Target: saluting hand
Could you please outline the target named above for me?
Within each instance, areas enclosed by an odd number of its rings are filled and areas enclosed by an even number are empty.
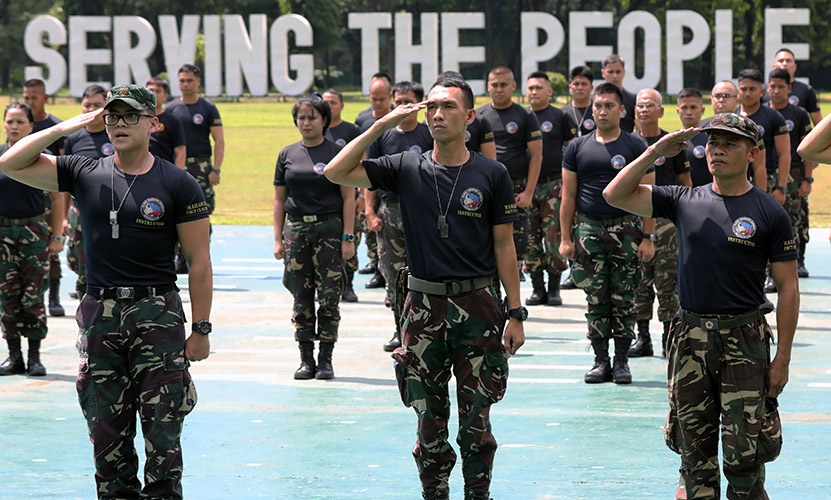
[[[426,108],[427,101],[423,101],[418,103],[402,105],[395,108],[389,113],[376,122],[386,130],[388,130],[396,127],[409,116],[414,113],[418,113],[422,109]]]
[[[105,111],[104,107],[91,112],[81,114],[52,126],[51,128],[56,131],[60,131],[62,136],[67,136],[74,132],[83,128],[94,120]]]
[[[687,141],[691,139],[700,133],[700,128],[696,127],[680,129],[664,136],[656,142],[653,146],[656,153],[667,158],[672,157],[685,150],[688,146]]]

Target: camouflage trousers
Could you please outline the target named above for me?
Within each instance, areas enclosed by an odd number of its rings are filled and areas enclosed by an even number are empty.
[[[75,288],[79,296],[83,296],[86,290],[84,246],[80,215],[77,207],[74,202],[69,207],[68,220],[70,228],[70,234],[68,239],[67,256],[67,262],[70,269],[78,275]]]
[[[764,486],[766,462],[773,461],[780,453],[782,442],[781,426],[776,399],[765,397],[765,376],[770,357],[769,350],[770,329],[764,318],[739,328],[708,331],[677,318],[672,323],[668,344],[668,385],[670,410],[665,432],[667,446],[681,456],[681,473],[689,499],[718,499],[721,495],[718,444],[721,435],[724,473],[728,481],[727,499],[768,499]]]
[[[283,234],[283,238],[286,249],[284,268],[283,284],[292,294],[294,301],[291,321],[295,329],[295,340],[302,342],[317,340],[328,342],[337,342],[340,317],[339,304],[343,286],[342,277],[343,260],[341,251],[343,223],[342,215],[327,215],[315,222],[305,222],[287,218]],[[314,306],[316,292],[319,306],[316,312]]]
[[[355,214],[353,234],[355,235],[354,247],[357,249],[362,241],[362,236],[366,231],[366,220],[364,212],[360,212]],[[354,255],[344,263],[344,269],[348,272],[354,272],[358,270],[359,266],[357,250]]]
[[[636,294],[637,320],[652,320],[653,312],[653,305],[657,291],[658,305],[658,319],[662,322],[669,322],[677,313],[679,306],[677,288],[677,269],[678,247],[677,231],[673,223],[667,219],[657,218],[654,236],[654,258],[649,262],[640,262],[641,278]]]
[[[50,234],[50,226],[44,221],[20,225],[0,226],[0,311],[0,322],[3,338],[13,340],[23,336],[33,340],[44,339],[47,334],[46,316],[44,302],[44,294],[48,287],[48,245]]]
[[[532,202],[529,209],[530,228],[527,251],[525,255],[526,270],[530,273],[546,270],[550,272],[557,278],[567,266],[563,257],[559,252],[559,246],[561,238],[559,210],[560,212],[562,180],[537,184]]]
[[[517,207],[519,216],[519,220],[513,223],[513,236],[518,262],[523,262],[529,249],[529,240],[531,233],[531,221],[529,208],[523,208]],[[527,180],[524,178],[512,180],[514,196],[525,190]]]
[[[80,358],[76,386],[80,405],[86,419],[93,448],[98,498],[114,499],[141,498],[182,499],[181,482],[183,463],[180,440],[184,419],[195,406],[197,398],[184,353],[185,318],[179,293],[174,290],[160,296],[127,300],[99,299],[85,294],[75,315],[79,328],[78,347]],[[146,458],[143,489],[138,478],[138,457],[134,446],[137,412],[144,437]]]
[[[802,224],[801,218],[802,216],[801,202],[802,198],[798,196],[799,183],[794,177],[789,175],[787,183],[785,187],[785,194],[786,200],[783,206],[790,218],[796,241],[798,248],[801,243],[799,228]],[[774,173],[769,173],[767,181],[768,193],[772,192],[773,188],[778,184],[778,170]]]
[[[213,166],[210,157],[205,158],[187,158],[187,162],[186,169],[197,182],[202,190],[209,210],[209,215],[215,211],[216,201],[215,189],[210,183],[207,175],[213,171]]]
[[[386,299],[395,304],[395,296],[394,283],[399,269],[406,265],[406,247],[399,203],[393,202],[381,201],[378,213],[383,222],[383,228],[377,235],[378,248],[379,268],[387,284],[386,291]]]
[[[575,284],[586,293],[587,306],[588,338],[592,340],[615,337],[633,339],[636,319],[635,297],[640,271],[636,250],[642,239],[641,222],[639,217],[629,216],[603,221],[592,221],[578,214],[574,234],[576,256],[572,268],[572,276]]]
[[[451,407],[448,385],[451,374],[455,376],[459,423],[457,440],[460,450],[465,488],[484,491],[489,489],[497,443],[491,431],[490,406],[502,399],[507,387],[508,370],[507,355],[502,340],[503,319],[497,289],[493,286],[457,296],[445,297],[410,291],[405,301],[402,324],[402,346],[393,355],[396,360],[396,374],[403,403],[413,408],[418,418],[417,439],[413,452],[423,490],[446,490],[451,472],[456,462],[456,455],[449,441],[448,425]]]

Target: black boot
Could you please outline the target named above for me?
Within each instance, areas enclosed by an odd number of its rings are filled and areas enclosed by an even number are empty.
[[[654,353],[649,328],[649,320],[637,320],[638,331],[637,340],[631,347],[628,352],[628,357],[634,358],[637,357],[648,357],[653,356]]]
[[[335,377],[332,364],[332,355],[334,346],[334,342],[326,342],[320,341],[319,348],[318,363],[315,375],[315,378],[319,380],[325,380],[332,379]]]
[[[615,349],[615,354],[613,368],[613,381],[617,384],[631,384],[632,380],[632,377],[628,363],[628,353],[630,349],[631,340],[620,337],[614,337]]]
[[[48,301],[48,311],[50,316],[57,317],[61,317],[65,316],[65,311],[60,302],[60,279],[50,278]]]
[[[548,290],[546,304],[549,306],[559,306],[563,303],[562,299],[560,295],[560,278],[559,274],[556,275],[550,272],[548,274],[549,279],[548,284]]]
[[[357,302],[358,298],[354,290],[353,285],[354,271],[343,271],[343,288],[342,297],[341,297],[344,302]]]
[[[390,340],[383,345],[383,350],[387,352],[393,352],[397,348],[401,346],[401,337],[400,330],[396,329],[396,330]]]
[[[479,491],[465,488],[465,493],[464,500],[492,500],[490,496],[489,491]]]
[[[22,374],[26,372],[21,350],[21,342],[19,337],[12,339],[7,339],[7,341],[9,352],[9,356],[0,366],[0,376],[7,375]]]
[[[662,342],[662,357],[665,358],[667,357],[667,341],[671,322],[663,322],[663,330],[661,342]]]
[[[426,490],[422,492],[422,496],[424,500],[449,500],[449,489],[444,489],[442,490]]]
[[[525,300],[525,304],[529,306],[540,305],[546,302],[546,294],[544,278],[542,270],[536,270],[530,274],[533,290],[532,294]]]
[[[798,259],[798,263],[797,274],[799,278],[808,278],[809,276],[809,272],[805,266],[804,257],[804,255]]]
[[[612,380],[612,370],[609,357],[608,346],[609,346],[608,339],[601,339],[599,340],[592,340],[591,344],[595,354],[595,361],[592,369],[587,372],[584,377],[584,382],[590,384],[608,382]]]
[[[369,261],[366,265],[358,270],[358,274],[374,274],[376,271],[376,265],[373,261]]]
[[[369,289],[378,288],[384,288],[386,284],[385,280],[383,276],[380,271],[376,270],[374,276],[370,280],[370,281],[365,284],[365,288]]]
[[[311,341],[305,341],[303,342],[299,342],[299,347],[301,355],[301,364],[294,374],[294,379],[299,380],[306,380],[314,378],[316,367],[314,357],[314,343]]]
[[[28,375],[33,376],[46,376],[46,370],[40,360],[40,354],[39,352],[41,344],[41,339],[29,339],[28,343],[29,345],[28,353],[27,370]]]

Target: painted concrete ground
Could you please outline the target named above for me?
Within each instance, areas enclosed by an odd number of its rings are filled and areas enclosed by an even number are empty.
[[[410,452],[415,438],[415,415],[399,403],[389,355],[380,349],[393,330],[391,314],[384,308],[382,291],[364,289],[365,276],[357,277],[358,303],[342,305],[341,338],[334,352],[336,379],[330,381],[294,381],[291,376],[299,360],[290,322],[290,296],[281,285],[282,264],[272,259],[270,227],[217,226],[212,244],[216,285],[211,358],[191,367],[200,398],[196,409],[187,419],[183,439],[185,459],[184,495],[191,499],[420,499],[420,487]],[[662,427],[666,413],[665,361],[658,357],[631,361],[634,383],[628,387],[609,384],[586,386],[581,378],[593,361],[585,340],[584,297],[580,291],[564,291],[564,307],[534,307],[526,324],[527,344],[512,360],[508,396],[492,410],[494,430],[500,444],[491,492],[494,499],[671,499],[677,479],[678,458],[663,445]],[[0,499],[94,499],[91,447],[75,396],[76,328],[73,318],[52,318],[42,357],[50,375],[41,379],[18,376],[0,378]],[[814,230],[808,251],[809,279],[800,280],[802,307],[791,372],[791,381],[781,399],[785,444],[781,458],[768,466],[768,490],[773,499],[830,499],[831,495],[831,251],[827,230]],[[69,312],[78,304],[66,297],[73,274],[66,270],[63,301]],[[462,478],[456,469],[451,482],[452,498],[461,498]],[[530,293],[530,283],[523,283],[523,297]]]

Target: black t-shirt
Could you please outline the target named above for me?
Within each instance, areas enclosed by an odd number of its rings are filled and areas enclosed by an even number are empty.
[[[635,115],[636,95],[629,92],[622,88],[624,111],[620,119],[620,128],[628,132],[633,132],[635,127]]]
[[[169,162],[156,158],[150,170],[137,177],[125,174],[115,166],[115,157],[96,159],[74,155],[57,157],[58,190],[72,193],[80,211],[83,230],[87,283],[96,287],[133,286],[155,286],[174,282],[176,278],[174,267],[174,247],[178,240],[176,224],[209,217],[208,208],[201,189],[193,177]],[[114,206],[118,211],[119,239],[113,239],[109,215]]]
[[[411,274],[418,278],[433,281],[456,280],[497,274],[496,260],[493,250],[493,226],[518,221],[518,213],[513,194],[511,181],[504,166],[497,162],[472,152],[468,161],[461,167],[446,167],[432,161],[432,151],[420,155],[409,152],[362,162],[373,187],[396,192],[401,200],[401,210],[407,253],[407,261]],[[438,217],[446,211],[449,238],[441,239],[438,227]],[[439,191],[437,200],[436,183]]]
[[[690,165],[683,151],[674,156],[669,158],[661,156],[654,164],[656,176],[656,185],[679,185],[679,175],[690,171]],[[669,133],[661,129],[659,136],[649,137],[645,137],[641,136],[649,146],[655,143],[661,138]]]
[[[179,119],[184,129],[188,157],[199,158],[206,158],[212,156],[212,148],[210,140],[210,128],[222,125],[220,114],[216,106],[210,101],[200,97],[195,104],[185,104],[180,98],[171,102],[165,108],[167,112]]]
[[[379,158],[385,155],[391,155],[407,151],[413,152],[419,154],[433,149],[433,139],[429,131],[429,127],[423,123],[419,123],[415,129],[405,132],[395,128],[386,131],[375,141],[370,146],[367,150],[366,155],[367,159],[372,159]],[[383,189],[379,190],[380,199],[389,202],[397,202],[398,198],[393,192]]]
[[[792,81],[792,88],[789,94],[789,102],[791,105],[798,106],[804,109],[809,113],[820,111],[817,95],[812,86],[797,80]]]
[[[105,130],[98,132],[90,133],[84,127],[66,137],[64,146],[66,155],[78,155],[90,158],[97,159],[107,157],[113,155],[115,151]]]
[[[690,166],[691,178],[693,187],[703,186],[712,182],[713,178],[709,170],[706,157],[706,144],[709,137],[707,133],[702,132],[697,135],[688,141],[689,145],[685,152],[688,161]]]
[[[506,109],[496,109],[490,103],[476,110],[478,114],[488,121],[494,134],[497,156],[497,160],[507,167],[512,179],[522,179],[527,178],[530,158],[527,148],[527,143],[533,141],[542,139],[538,121],[534,113],[514,102]]]
[[[539,179],[561,180],[562,176],[562,162],[565,143],[575,137],[575,131],[570,122],[562,111],[549,105],[542,110],[534,112],[538,118],[543,144],[542,164]]]
[[[356,138],[360,135],[361,131],[355,124],[343,120],[337,127],[329,127],[326,131],[324,137],[330,141],[342,147]]]
[[[47,117],[44,120],[34,121],[32,133],[36,133],[49,128],[62,121],[53,115],[47,113]],[[64,148],[65,141],[65,137],[60,137],[46,148],[47,153],[56,156],[60,154],[60,149]]]
[[[469,150],[476,152],[481,152],[481,144],[494,143],[494,135],[489,122],[477,114],[475,118],[467,128],[465,135],[465,143]]]
[[[366,131],[377,119],[373,115],[373,110],[371,106],[359,113],[355,119],[355,124],[359,129],[361,133]]]
[[[712,184],[695,188],[675,186],[653,186],[653,216],[671,219],[677,227],[679,244],[678,265],[679,300],[682,308],[697,314],[735,314],[745,312],[761,305],[765,300],[764,287],[766,263],[795,260],[797,255],[790,219],[784,209],[766,193],[754,187],[741,196],[721,196],[713,191]]]
[[[766,169],[769,175],[775,171],[778,165],[778,153],[775,145],[774,138],[779,135],[788,134],[788,129],[784,119],[779,112],[767,106],[761,105],[757,111],[752,115],[747,115],[747,117],[753,120],[757,125],[763,139],[766,151]]]
[[[593,119],[592,105],[590,101],[589,107],[574,107],[573,101],[563,106],[562,110],[571,123],[571,128],[575,129],[578,137],[585,135],[587,135],[595,130],[596,124]]]
[[[8,218],[26,218],[33,217],[44,214],[46,208],[45,203],[45,199],[43,190],[33,188],[8,177],[2,172],[0,172],[0,216]],[[8,144],[0,144],[0,157],[9,149]]]
[[[804,163],[802,158],[797,154],[797,149],[801,141],[813,128],[809,114],[806,110],[798,106],[790,104],[781,109],[775,109],[784,117],[790,136],[791,165],[790,169],[795,170],[802,175],[804,175]]]
[[[567,146],[563,161],[563,168],[576,173],[578,180],[576,203],[577,212],[594,219],[607,219],[625,216],[630,213],[608,204],[602,194],[603,190],[619,172],[623,168],[637,158],[646,150],[647,146],[643,139],[633,134],[622,131],[618,140],[603,144],[596,140],[596,132],[577,138]],[[654,167],[650,167],[649,172],[654,171]]]
[[[160,131],[151,133],[149,148],[151,153],[174,164],[175,156],[174,149],[179,146],[186,145],[185,139],[184,130],[180,120],[168,112],[165,111],[158,115]]]
[[[342,214],[343,202],[339,186],[326,179],[323,171],[326,166],[342,148],[329,140],[324,140],[321,144],[313,147],[306,147],[300,142],[286,146],[279,154],[275,170],[274,186],[287,186],[287,197],[285,203],[285,212],[294,215],[323,215]]]

